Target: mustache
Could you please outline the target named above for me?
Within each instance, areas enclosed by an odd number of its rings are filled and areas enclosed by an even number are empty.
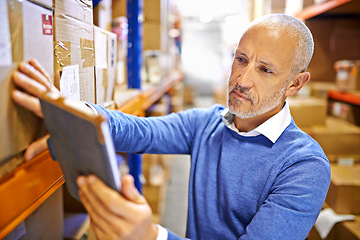
[[[236,90],[243,94],[244,96],[250,100],[250,102],[254,103],[255,101],[255,97],[250,94],[249,93],[249,89],[247,88],[242,87],[239,85],[231,85],[233,86],[229,86],[229,94],[235,91]]]

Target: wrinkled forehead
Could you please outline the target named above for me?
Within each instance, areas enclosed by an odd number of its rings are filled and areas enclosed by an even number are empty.
[[[289,34],[284,28],[278,28],[274,26],[253,25],[247,29],[243,35],[240,40],[236,52],[243,52],[247,55],[253,55],[260,59],[265,59],[275,65],[279,66],[286,65],[291,67],[295,57],[295,52],[297,48],[297,39]]]

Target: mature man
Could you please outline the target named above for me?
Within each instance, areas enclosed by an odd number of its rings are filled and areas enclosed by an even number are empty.
[[[310,74],[305,72],[313,53],[313,40],[309,29],[301,22],[293,17],[281,14],[274,14],[262,17],[252,22],[240,40],[234,56],[228,90],[228,110],[218,104],[207,109],[194,109],[162,117],[140,118],[124,114],[118,111],[108,111],[101,107],[93,105],[97,112],[107,116],[117,151],[126,152],[153,153],[190,154],[191,160],[187,230],[187,237],[194,239],[304,239],[316,220],[325,198],[330,182],[330,168],[328,160],[319,145],[295,125],[285,99],[297,93],[310,78]],[[179,239],[174,234],[152,223],[150,209],[144,198],[134,189],[131,176],[124,176],[123,181],[122,195],[110,189],[94,176],[79,177],[80,196],[91,218],[96,235],[101,239]],[[14,82],[36,98],[19,91],[12,93],[15,101],[42,116],[36,97],[47,89],[53,89],[36,69],[41,70],[35,63],[35,70],[25,64],[20,64],[20,71],[14,75]],[[28,151],[37,151],[35,146]]]

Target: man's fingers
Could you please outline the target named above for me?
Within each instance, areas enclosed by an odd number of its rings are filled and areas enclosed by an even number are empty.
[[[106,214],[110,214],[107,212],[103,213],[99,207],[100,206],[94,207],[91,203],[88,197],[84,192],[80,190],[79,192],[79,196],[81,200],[91,219],[91,220],[98,229],[102,232],[108,232],[111,228],[109,227],[109,223],[102,217],[100,213]]]
[[[43,118],[43,114],[41,108],[40,102],[38,98],[31,96],[18,90],[14,90],[12,93],[12,97],[15,102],[21,106],[33,112],[38,116],[42,118]]]
[[[50,136],[49,133],[41,138],[30,144],[26,151],[24,155],[25,161],[29,161],[30,160],[35,156],[44,151],[48,148],[47,143],[47,141]]]
[[[16,85],[18,86],[30,94],[36,97],[40,97],[41,95],[47,91],[47,87],[40,83],[19,72],[15,72],[13,75],[13,79]]]
[[[116,215],[121,216],[125,216],[131,214],[130,210],[131,208],[130,203],[126,200],[117,192],[111,189],[107,186],[94,175],[90,175],[89,177],[85,177],[85,182],[82,183],[78,181],[78,184],[80,188],[84,193],[86,195],[89,201],[95,201],[96,199],[89,199],[90,195],[94,198],[96,197],[99,202],[103,203],[103,205],[107,207],[108,211]],[[80,186],[83,185],[83,187]]]
[[[51,90],[51,87],[49,79],[45,76],[33,66],[25,62],[21,62],[19,65],[19,70],[30,78],[35,80],[39,83],[46,87],[47,90]]]
[[[120,235],[123,230],[123,227],[128,225],[122,218],[115,213],[110,211],[106,204],[105,204],[99,199],[97,194],[100,189],[96,189],[96,194],[91,188],[86,177],[81,176],[77,178],[77,182],[80,188],[79,195],[81,200],[90,216],[92,221],[102,229],[102,231],[108,233],[115,232]],[[118,209],[122,207],[121,205],[117,205]],[[114,191],[115,194],[120,195]]]
[[[139,193],[134,184],[134,180],[132,176],[128,174],[129,175],[125,175],[122,179],[122,192],[125,197],[129,200],[135,203],[140,204],[145,204],[146,202],[145,198]]]
[[[32,66],[43,75],[47,78],[48,82],[50,82],[51,84],[50,76],[41,65],[36,59],[31,59],[29,62],[30,65]]]

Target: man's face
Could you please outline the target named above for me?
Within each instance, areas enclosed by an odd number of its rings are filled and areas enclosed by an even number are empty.
[[[293,76],[290,76],[293,68],[296,43],[295,39],[286,35],[284,31],[276,29],[269,29],[259,26],[253,26],[245,32],[240,41],[236,50],[229,81],[228,92],[228,105],[230,112],[241,118],[249,118],[267,113],[284,102],[284,95],[286,91],[288,81]]]

